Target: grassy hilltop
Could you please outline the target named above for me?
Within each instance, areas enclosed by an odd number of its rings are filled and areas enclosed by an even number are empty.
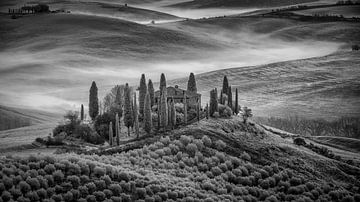
[[[129,149],[125,152],[109,155],[79,155],[72,153],[24,158],[8,157],[1,159],[1,172],[0,186],[3,200],[14,199],[20,201],[44,199],[50,198],[56,201],[136,201],[241,201],[310,201],[314,200],[325,201],[354,201],[359,200],[359,187],[360,167],[348,164],[341,160],[330,159],[301,146],[295,146],[290,139],[284,139],[270,132],[255,124],[243,124],[241,118],[203,121],[169,133],[164,137],[150,138],[146,145],[137,149]]]

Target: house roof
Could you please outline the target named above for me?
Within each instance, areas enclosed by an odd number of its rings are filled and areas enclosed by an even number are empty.
[[[186,96],[190,97],[201,96],[201,94],[188,91],[180,88],[176,86],[175,87],[171,86],[170,86],[168,87],[167,88],[167,95],[171,97],[181,97],[182,99],[184,92],[186,95]],[[159,97],[160,95],[160,90],[157,90],[155,93],[155,97]]]

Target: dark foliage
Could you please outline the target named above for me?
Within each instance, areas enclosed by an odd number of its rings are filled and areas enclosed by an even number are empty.
[[[89,98],[89,115],[93,121],[96,117],[99,113],[98,92],[98,89],[96,85],[95,81],[93,81],[90,89]]]

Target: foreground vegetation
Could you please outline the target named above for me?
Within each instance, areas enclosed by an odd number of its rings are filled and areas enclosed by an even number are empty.
[[[2,194],[2,201],[16,200],[25,201],[136,201],[243,201],[359,201],[358,185],[353,185],[345,188],[331,183],[321,183],[311,180],[291,169],[286,168],[275,163],[270,163],[266,165],[259,165],[248,153],[244,152],[238,157],[227,154],[227,143],[221,140],[212,139],[207,136],[198,136],[194,137],[183,135],[179,137],[163,137],[159,141],[141,148],[122,153],[107,156],[70,154],[55,156],[36,157],[32,156],[25,159],[8,157],[1,159],[1,174],[0,187]]]

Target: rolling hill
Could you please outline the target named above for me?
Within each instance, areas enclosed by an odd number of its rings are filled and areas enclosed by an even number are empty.
[[[0,104],[0,131],[5,130],[11,129],[28,126],[54,122],[58,121],[60,119],[61,115],[37,110],[25,109],[16,108],[1,106]]]
[[[345,162],[345,159],[334,159],[328,158],[301,146],[294,145],[291,139],[285,139],[264,130],[256,124],[243,124],[241,119],[235,118],[225,120],[217,119],[205,120],[165,134],[153,137],[141,137],[146,140],[146,144],[138,147],[130,147],[125,151],[108,155],[65,153],[61,154],[39,155],[26,157],[10,156],[1,158],[1,182],[7,185],[1,186],[4,191],[3,198],[12,198],[17,199],[42,197],[46,198],[82,201],[86,200],[99,201],[109,200],[130,201],[140,200],[151,201],[177,200],[196,201],[271,201],[314,200],[333,201],[342,200],[357,201],[360,197],[358,193],[360,170],[356,160],[354,165]],[[27,179],[21,180],[21,169],[32,174]],[[47,178],[48,183],[45,190],[40,182]],[[12,188],[21,189],[24,195],[11,191]],[[45,172],[32,172],[31,168],[41,169]],[[43,191],[55,189],[57,190],[44,195]],[[114,151],[121,148],[113,147]],[[12,181],[13,177],[20,180]]]
[[[313,2],[317,0],[250,0],[252,1],[246,0],[193,0],[195,1],[190,1],[171,5],[172,7],[191,8],[215,8],[224,7],[228,8],[241,7],[252,7],[259,8],[270,7],[283,6],[299,4],[304,3]]]

